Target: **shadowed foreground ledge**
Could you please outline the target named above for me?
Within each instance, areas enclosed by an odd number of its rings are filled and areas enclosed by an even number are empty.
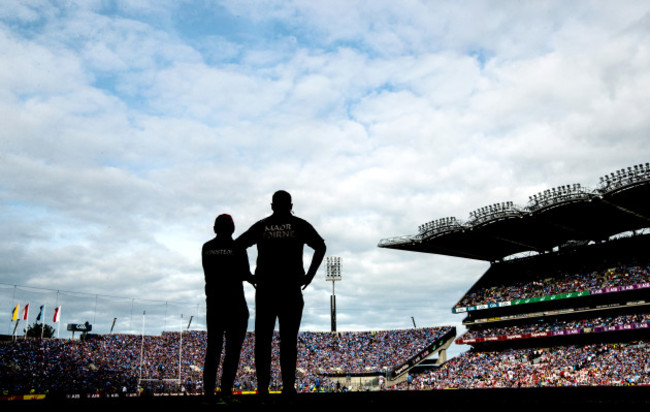
[[[287,400],[278,395],[272,395],[263,404],[256,395],[240,395],[235,397],[238,403],[234,405],[204,405],[200,396],[164,396],[127,398],[66,400],[62,399],[24,400],[3,401],[0,405],[1,410],[47,410],[53,407],[61,407],[68,411],[87,411],[97,408],[115,410],[119,412],[154,410],[250,410],[261,411],[265,410],[300,411],[328,410],[335,412],[343,412],[341,408],[353,411],[401,411],[407,408],[420,412],[425,411],[541,411],[556,412],[560,410],[581,412],[602,411],[614,412],[650,410],[650,387],[646,386],[628,387],[588,387],[450,390],[374,392],[324,393],[298,394],[294,400]]]

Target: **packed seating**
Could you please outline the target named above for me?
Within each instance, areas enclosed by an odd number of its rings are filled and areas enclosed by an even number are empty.
[[[599,344],[559,346],[541,349],[513,349],[495,352],[466,352],[452,359],[440,368],[414,375],[410,381],[400,384],[397,389],[423,390],[453,388],[457,389],[480,388],[512,388],[554,386],[587,386],[646,385],[650,384],[650,343],[644,340],[623,344]]]
[[[0,344],[0,385],[4,394],[45,393],[132,393],[143,390],[178,390],[179,360],[181,365],[182,389],[190,393],[200,393],[205,332],[183,333],[180,353],[178,333],[165,333],[161,336],[101,335],[84,341],[55,339],[46,340],[24,339]],[[413,375],[411,379],[387,390],[423,390],[453,388],[518,387],[604,385],[650,385],[650,341],[637,341],[633,343],[572,345],[533,349],[511,349],[495,352],[468,351],[429,371]],[[420,345],[428,343],[445,332],[446,328],[425,328],[421,329],[368,332],[347,332],[335,334],[326,332],[304,332],[300,334],[300,347],[297,384],[300,391],[334,390],[334,384],[327,378],[326,373],[377,372],[401,363],[420,349]],[[236,384],[239,391],[254,390],[256,383],[254,369],[253,334],[249,333],[244,346]],[[274,358],[274,385],[279,385],[277,347],[275,341]]]
[[[464,339],[469,339],[518,335],[542,332],[552,332],[564,330],[576,330],[583,331],[599,327],[618,326],[636,324],[642,324],[645,328],[650,321],[650,314],[644,313],[628,314],[614,316],[605,316],[587,317],[583,319],[573,319],[569,320],[553,319],[552,320],[542,319],[529,323],[500,327],[486,327],[473,329],[465,333],[462,337]]]
[[[159,391],[178,386],[178,378],[182,380],[183,390],[197,393],[201,391],[202,371],[207,335],[204,331],[191,331],[186,333],[166,332],[159,336],[122,335],[118,334],[92,336],[85,340],[39,339],[19,339],[13,342],[0,343],[0,386],[5,394],[19,394],[31,391],[65,393],[117,393],[124,392],[133,393],[144,388]],[[376,372],[386,372],[398,367],[449,331],[449,327],[361,332],[300,332],[297,381],[300,390],[331,390],[334,384],[324,375]],[[254,359],[254,334],[249,331],[244,342],[236,384],[236,390],[254,390],[256,386]],[[279,338],[276,334],[274,341],[272,385],[278,388],[281,382],[279,374]]]
[[[560,275],[540,274],[536,278],[500,284],[487,285],[471,290],[456,304],[455,308],[465,307],[493,302],[505,302],[513,300],[555,295],[572,292],[603,289],[622,286],[639,285],[650,282],[650,266],[634,266],[623,265],[616,268],[604,268],[600,270],[587,273],[565,273]]]

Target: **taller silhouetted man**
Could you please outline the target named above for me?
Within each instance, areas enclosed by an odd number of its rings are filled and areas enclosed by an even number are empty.
[[[297,338],[304,304],[302,292],[313,280],[326,252],[325,242],[309,222],[293,215],[291,194],[280,189],[272,197],[272,214],[254,224],[236,240],[237,245],[246,248],[257,245],[257,263],[255,273],[256,284],[255,353],[255,362],[258,384],[258,394],[267,395],[270,381],[272,339],[276,318],[279,323],[280,345],[280,360],[283,394],[292,395],[296,393],[295,387],[297,354]],[[303,254],[304,245],[310,246],[314,252],[307,272],[304,271]]]

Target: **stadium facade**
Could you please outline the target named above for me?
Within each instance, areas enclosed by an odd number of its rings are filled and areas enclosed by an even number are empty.
[[[547,349],[570,345],[582,346],[604,344],[650,347],[650,233],[650,165],[646,163],[622,169],[601,177],[596,188],[590,189],[580,184],[571,184],[550,189],[531,196],[527,205],[519,206],[509,201],[482,207],[472,212],[466,220],[450,217],[441,218],[421,225],[417,234],[384,239],[379,242],[379,247],[408,251],[451,256],[490,262],[490,267],[450,311],[455,314],[463,314],[467,332],[456,339],[456,343],[471,345],[471,352],[487,351],[526,350],[526,360],[537,359],[541,362]],[[574,363],[571,367],[572,374],[583,365]],[[648,375],[649,370],[642,370],[636,375]]]

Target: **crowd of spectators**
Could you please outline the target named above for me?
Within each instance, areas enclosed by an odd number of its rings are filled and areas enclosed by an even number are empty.
[[[625,344],[603,344],[558,346],[544,349],[513,349],[496,352],[466,352],[452,359],[437,369],[414,375],[406,382],[400,384],[397,389],[423,390],[452,388],[457,389],[484,388],[514,388],[533,387],[640,385],[650,385],[650,343],[644,340]]]
[[[158,336],[124,335],[120,334],[92,335],[84,339],[21,339],[0,343],[0,388],[3,394],[50,393],[134,393],[142,391],[182,390],[191,393],[200,393],[207,335],[204,331],[165,332]],[[407,381],[389,389],[420,389],[553,386],[650,384],[650,342],[641,341],[628,344],[603,344],[560,346],[543,349],[511,349],[494,352],[468,351],[454,358],[442,366],[410,377]],[[385,375],[404,364],[449,331],[449,327],[360,332],[300,332],[298,339],[297,389],[301,391],[336,390],[333,377],[369,373]],[[630,285],[638,285],[650,282],[650,266],[621,266],[616,268],[581,274],[566,274],[548,279],[541,277],[529,281],[490,286],[470,291],[456,306],[460,307],[478,304]],[[580,319],[544,318],[508,326],[492,324],[471,328],[462,338],[471,339],[579,329],[584,330],[605,326],[650,323],[650,314],[621,314]],[[254,356],[254,332],[248,332],[243,345],[235,386],[238,391],[254,391],[256,387]],[[276,333],[273,340],[271,388],[280,389],[279,337]]]
[[[549,296],[572,292],[589,291],[614,287],[645,284],[650,281],[650,266],[634,266],[622,265],[616,268],[607,268],[587,273],[568,273],[557,275],[541,274],[535,278],[499,284],[488,285],[471,290],[456,304],[454,308],[459,308],[495,302],[504,302],[522,299],[527,299],[544,296]]]
[[[178,333],[165,333],[159,336],[115,335],[99,335],[86,340],[48,339],[20,339],[13,342],[0,343],[0,386],[4,394],[51,393],[132,393],[145,390],[179,390],[177,382],[180,376],[183,391],[201,393],[202,364],[206,336],[204,332],[193,331],[183,334],[181,347]],[[453,358],[443,365],[423,373],[412,375],[408,381],[385,389],[392,390],[426,390],[452,388],[518,387],[601,385],[650,385],[650,342],[638,341],[625,344],[599,344],[559,346],[541,349],[511,349],[494,352],[468,351]],[[447,328],[425,328],[420,329],[367,332],[304,332],[300,334],[300,347],[297,386],[300,391],[337,390],[327,375],[331,373],[348,374],[386,371],[402,363],[446,332]],[[236,384],[239,391],[254,390],[256,384],[252,343],[254,337],[250,332],[245,342]],[[279,384],[277,340],[274,344],[274,385]]]
[[[565,320],[557,319],[540,319],[530,323],[499,327],[487,327],[472,329],[465,333],[461,338],[468,339],[494,337],[543,332],[554,332],[564,330],[580,330],[584,332],[595,327],[600,327],[624,325],[637,324],[647,324],[650,320],[650,314],[644,313],[637,313],[606,317],[600,316],[590,318]]]
[[[166,332],[159,336],[122,335],[116,334],[92,336],[84,340],[50,339],[18,339],[12,342],[0,343],[0,387],[5,394],[44,393],[121,393],[132,393],[144,389],[158,391],[177,387],[180,380],[184,391],[200,393],[201,389],[203,364],[207,335],[204,331],[191,331],[183,333]],[[449,331],[449,327],[362,332],[300,332],[297,383],[300,390],[330,390],[334,388],[333,382],[327,378],[328,374],[350,374],[370,372],[386,372],[398,367]],[[254,333],[248,332],[241,353],[241,359],[236,381],[236,390],[256,390],[254,359]],[[273,344],[272,385],[279,388],[281,380],[279,374],[279,337],[276,333]]]

